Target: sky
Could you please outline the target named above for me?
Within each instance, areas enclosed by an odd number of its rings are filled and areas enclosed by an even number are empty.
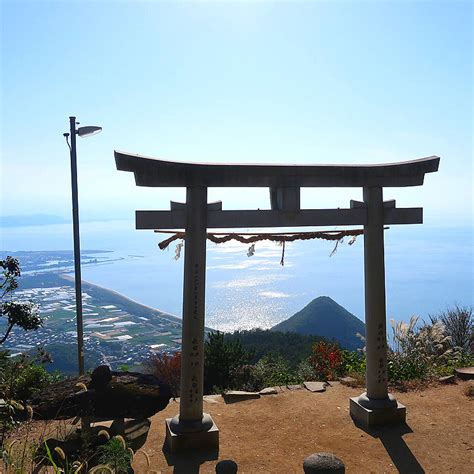
[[[387,189],[384,197],[397,199],[397,206],[425,207],[425,222],[436,225],[473,226],[472,117],[473,6],[471,2],[382,2],[237,2],[39,1],[1,1],[1,215],[55,214],[69,219],[71,210],[69,152],[63,136],[73,114],[82,125],[102,125],[103,133],[78,140],[79,195],[81,219],[133,218],[135,209],[169,209],[169,200],[184,200],[184,189],[138,189],[131,174],[115,170],[114,149],[172,160],[195,162],[317,163],[370,163],[403,161],[434,155],[441,156],[439,172],[427,175],[423,187]],[[224,209],[252,209],[269,207],[268,190],[212,189],[208,200],[222,200]],[[361,189],[302,190],[302,205],[307,208],[349,207],[349,199],[361,199]]]

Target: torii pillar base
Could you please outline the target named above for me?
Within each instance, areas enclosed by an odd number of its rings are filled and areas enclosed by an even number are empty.
[[[205,425],[210,425],[210,427],[205,426],[205,429],[201,431],[183,431],[177,432],[172,428],[174,427],[173,418],[168,418],[165,420],[166,426],[165,450],[172,454],[189,451],[189,450],[212,451],[218,451],[219,447],[219,430],[209,414],[203,414],[207,422]]]
[[[355,423],[365,428],[368,428],[379,425],[385,425],[405,423],[406,419],[406,407],[397,401],[389,393],[388,400],[369,400],[365,393],[360,396],[350,398],[350,414]]]

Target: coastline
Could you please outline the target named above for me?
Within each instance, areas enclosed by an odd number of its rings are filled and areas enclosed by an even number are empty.
[[[128,305],[132,305],[136,311],[138,309],[140,310],[150,312],[154,315],[181,324],[183,320],[177,316],[138,302],[116,291],[96,284],[86,280],[82,280],[82,288],[92,290],[93,293],[97,291],[106,293],[114,299],[117,299]],[[75,278],[65,273],[58,273],[59,277],[72,283],[73,283]]]

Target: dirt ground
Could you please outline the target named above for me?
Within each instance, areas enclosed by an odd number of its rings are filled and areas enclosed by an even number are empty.
[[[349,397],[360,395],[361,390],[336,384],[322,393],[312,393],[306,390],[290,391],[227,405],[220,396],[204,405],[205,411],[211,414],[220,431],[220,448],[217,460],[200,459],[192,454],[167,460],[162,450],[165,431],[165,418],[174,416],[179,410],[178,402],[171,402],[167,409],[154,416],[146,442],[141,449],[148,455],[150,467],[144,454],[138,451],[132,464],[137,474],[166,473],[214,473],[217,462],[224,459],[233,459],[238,465],[238,473],[278,473],[287,474],[303,472],[302,465],[305,458],[314,452],[332,452],[344,461],[347,473],[389,473],[394,472],[411,473],[474,473],[474,404],[463,392],[466,382],[459,382],[455,385],[437,386],[418,392],[401,393],[392,391],[400,403],[407,407],[407,423],[403,426],[375,430],[368,433],[355,426],[349,414]]]

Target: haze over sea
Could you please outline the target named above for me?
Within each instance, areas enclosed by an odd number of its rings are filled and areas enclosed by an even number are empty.
[[[256,327],[267,328],[291,316],[317,296],[328,295],[358,317],[364,320],[363,249],[363,237],[359,237],[353,246],[342,243],[333,257],[329,256],[335,244],[320,240],[294,242],[286,245],[284,266],[280,266],[281,248],[276,243],[257,242],[254,257],[247,257],[248,245],[231,242],[219,245],[208,243],[206,302],[206,326],[223,330],[247,329]],[[425,318],[454,304],[473,305],[473,227],[440,227],[425,225],[393,226],[385,232],[386,262],[387,318],[407,321],[414,314]],[[148,231],[136,231],[132,220],[101,221],[81,223],[81,250],[111,250],[113,258],[124,258],[109,264],[82,266],[83,279],[120,293],[139,302],[181,317],[183,267],[184,253],[178,261],[174,260],[175,243],[170,245],[169,250],[161,251],[156,244],[168,236]],[[13,227],[1,229],[0,247],[2,255],[7,251],[30,250],[63,250],[72,248],[71,223],[29,227]]]

